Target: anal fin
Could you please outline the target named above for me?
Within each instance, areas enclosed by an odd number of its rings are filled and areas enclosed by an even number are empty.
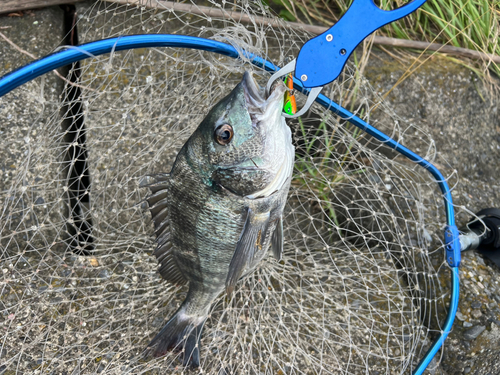
[[[181,272],[174,258],[172,251],[172,246],[170,242],[169,235],[169,225],[167,224],[163,230],[163,232],[157,236],[157,241],[158,245],[154,253],[154,254],[158,261],[159,265],[158,269],[160,274],[162,278],[176,285],[182,285],[187,283],[187,281]]]
[[[234,289],[236,283],[243,273],[246,267],[254,257],[256,250],[261,250],[264,243],[270,217],[270,213],[268,212],[260,214],[255,213],[251,208],[248,208],[246,220],[231,261],[229,266],[229,270],[226,282],[226,293],[230,296]]]

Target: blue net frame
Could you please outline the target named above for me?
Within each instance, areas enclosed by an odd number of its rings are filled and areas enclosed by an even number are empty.
[[[251,53],[236,50],[233,46],[213,40],[189,36],[162,34],[142,34],[100,40],[57,52],[33,62],[6,75],[0,79],[0,98],[19,86],[53,70],[80,60],[112,52],[140,48],[167,47],[189,48],[212,52],[238,59],[242,54],[254,64],[272,73],[278,71],[279,67],[264,59]],[[459,269],[461,258],[459,235],[455,222],[453,203],[450,189],[442,173],[428,161],[326,97],[320,94],[315,101],[324,107],[427,170],[433,176],[443,195],[447,223],[444,232],[446,259],[450,267],[451,281],[450,302],[448,312],[443,329],[412,373],[414,375],[422,374],[442,346],[452,327],[457,310],[459,299]],[[299,80],[294,79],[294,89],[307,95],[310,91],[304,87]]]

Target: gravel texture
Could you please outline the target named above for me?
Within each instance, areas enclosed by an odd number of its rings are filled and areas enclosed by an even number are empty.
[[[471,218],[470,214],[489,207],[500,207],[500,185],[498,179],[500,172],[500,97],[491,92],[471,71],[442,57],[437,56],[430,59],[416,71],[390,92],[387,98],[393,110],[406,121],[416,124],[432,135],[438,152],[435,163],[446,176],[456,171],[449,184],[454,188],[452,194],[456,208],[457,226],[463,225]],[[477,374],[498,374],[498,350],[500,311],[499,305],[500,299],[499,268],[475,252],[463,254],[460,274],[461,292],[459,307],[453,330],[445,344],[443,360],[436,374],[456,375],[464,373]],[[383,52],[375,52],[376,58],[372,58],[365,72],[367,78],[380,93],[388,92],[408,68],[410,64],[396,60]],[[413,150],[419,151],[418,139],[409,144]]]
[[[29,152],[29,142],[35,142],[41,136],[37,131],[39,123],[48,120],[43,117],[53,112],[59,105],[59,97],[62,87],[62,82],[53,72],[23,85],[0,99],[0,192],[10,185],[12,180],[21,178],[20,162],[24,160]],[[63,35],[63,28],[62,21],[63,13],[57,6],[45,9],[26,13],[21,17],[4,15],[0,16],[0,32],[12,41],[23,50],[38,58],[51,53],[61,42]],[[32,61],[33,58],[13,47],[0,37],[0,77],[5,74]],[[39,175],[32,178],[40,178],[36,183],[47,183],[45,176]],[[43,197],[39,197],[38,204],[42,203]]]
[[[387,98],[390,107],[399,117],[433,135],[437,152],[435,162],[447,175],[452,174],[453,197],[457,206],[459,224],[464,224],[470,217],[469,211],[476,212],[482,208],[499,206],[500,198],[499,171],[500,145],[500,99],[491,94],[469,70],[442,57],[433,57],[392,91]],[[140,335],[152,334],[164,323],[160,315],[151,320],[150,309],[133,305],[142,303],[141,292],[156,308],[175,305],[174,301],[157,301],[152,295],[157,293],[158,276],[154,274],[155,264],[144,253],[124,258],[117,254],[111,254],[103,259],[90,259],[73,255],[63,259],[65,267],[55,280],[33,282],[26,292],[29,298],[46,300],[39,312],[41,321],[32,323],[35,331],[46,332],[42,317],[70,313],[58,310],[58,303],[78,299],[78,287],[87,288],[93,295],[85,306],[74,307],[73,319],[65,322],[68,332],[58,337],[59,342],[51,345],[81,344],[80,350],[65,368],[78,369],[80,365],[76,356],[85,353],[88,338],[80,332],[76,335],[71,335],[71,329],[93,319],[95,325],[105,327],[114,323],[98,321],[102,311],[96,307],[101,295],[110,299],[101,307],[128,317],[130,323],[125,333],[133,338],[136,322],[141,324]],[[467,374],[498,374],[500,370],[500,287],[497,283],[499,268],[472,252],[464,255],[461,271],[461,300],[454,328],[442,353],[442,361],[433,360],[427,373],[444,375]],[[17,139],[15,144],[0,143],[0,192],[6,190],[13,180],[25,177],[28,186],[48,184],[47,177],[57,175],[58,170],[42,168],[38,173],[19,171],[19,161],[26,157],[30,142],[38,142],[36,124],[59,105],[59,95],[62,89],[62,82],[53,73],[24,85],[0,100],[0,136],[8,131],[10,139]],[[51,52],[62,38],[62,13],[58,7],[53,7],[16,17],[0,17],[0,30],[22,48],[39,57]],[[409,66],[379,51],[375,51],[364,74],[379,93],[388,92]],[[115,210],[121,207],[110,207],[110,212],[104,212],[97,226],[113,222],[117,227],[129,222],[132,214],[137,223],[127,227],[132,231],[144,225],[145,218],[139,209],[131,208],[125,217],[119,217]],[[0,43],[0,75],[32,60],[5,43]],[[101,149],[96,151],[100,158],[96,161],[95,188],[108,183],[106,169],[119,168],[121,162]],[[95,359],[95,371],[102,371],[107,362],[121,354],[107,350],[115,344],[119,348],[124,338],[117,334],[102,341],[104,355]],[[48,196],[37,196],[36,188],[29,200],[40,209],[60,195],[55,185],[49,190]],[[43,369],[44,359],[37,350],[22,360],[26,368]],[[135,130],[125,135],[118,128],[106,135],[111,138],[124,137],[123,150],[140,135]],[[15,267],[28,267],[39,259],[36,255],[15,256]],[[410,143],[404,143],[418,152],[424,152],[425,142],[419,143],[418,134],[409,134]],[[164,157],[154,165],[161,171],[171,162],[172,154],[166,149]],[[30,321],[29,316],[6,315],[3,321],[17,323]],[[149,110],[145,105],[129,115],[134,122],[141,118],[141,110]],[[100,97],[103,106],[112,106],[114,96]],[[132,291],[141,280],[148,286],[142,291]],[[57,213],[47,212],[46,217],[53,222],[57,220]],[[50,269],[51,256],[45,258],[43,268]],[[96,198],[105,202],[108,198],[120,200],[118,196]],[[142,157],[148,158],[152,150],[145,150]],[[101,121],[111,124],[115,119],[108,118]],[[89,134],[90,142],[100,136]],[[15,197],[16,204],[22,204],[21,197]],[[81,12],[89,5],[79,5]],[[145,241],[145,247],[152,245],[150,240]],[[122,248],[126,250],[129,245],[123,242]],[[154,96],[151,92],[145,102]],[[149,73],[145,72],[145,82]]]

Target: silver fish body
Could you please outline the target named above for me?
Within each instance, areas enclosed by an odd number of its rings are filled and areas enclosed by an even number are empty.
[[[283,246],[282,215],[292,176],[294,153],[290,131],[281,115],[285,86],[279,84],[265,100],[250,74],[246,72],[242,80],[230,94],[215,105],[179,152],[170,173],[153,177],[155,182],[148,185],[153,193],[148,199],[155,227],[158,245],[155,252],[162,277],[176,284],[189,283],[189,291],[184,302],[162,330],[148,346],[146,353],[161,356],[171,349],[184,350],[184,365],[199,366],[199,342],[203,326],[213,302],[224,289],[231,294],[238,279],[254,270],[271,247],[276,258],[280,260]]]

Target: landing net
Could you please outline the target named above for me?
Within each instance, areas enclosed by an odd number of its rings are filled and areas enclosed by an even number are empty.
[[[0,99],[0,114],[3,124],[0,149],[6,150],[5,168],[0,170],[1,332],[1,367],[11,373],[120,374],[184,373],[178,352],[156,359],[142,359],[142,351],[184,300],[187,289],[161,281],[154,256],[153,225],[144,199],[149,192],[138,184],[145,175],[169,171],[177,152],[209,110],[239,82],[244,71],[251,70],[262,86],[270,76],[244,58],[237,60],[205,52],[182,49],[152,48],[118,52],[89,58],[72,67],[60,95],[55,95],[44,76],[27,85],[37,96],[26,96],[23,86]],[[449,296],[449,271],[444,258],[442,235],[445,219],[442,197],[430,175],[426,171],[316,104],[308,116],[290,122],[296,151],[296,165],[284,225],[284,259],[278,263],[270,255],[256,272],[240,281],[231,299],[222,294],[213,306],[201,339],[201,373],[215,374],[407,374],[417,364],[442,328]],[[218,40],[261,56],[282,67],[312,35],[284,24],[265,6],[252,1],[207,3],[211,11],[193,4],[190,12],[151,0],[139,5],[103,3],[79,7],[77,27],[80,43],[117,36],[144,33],[174,33]],[[349,63],[339,80],[323,89],[324,94],[432,162],[438,157],[431,137],[416,125],[403,122],[379,96],[353,63]],[[26,127],[15,126],[21,115],[33,119]],[[369,45],[358,51],[358,58],[365,58]],[[11,112],[12,105],[25,111]],[[262,23],[259,16],[273,20]]]

